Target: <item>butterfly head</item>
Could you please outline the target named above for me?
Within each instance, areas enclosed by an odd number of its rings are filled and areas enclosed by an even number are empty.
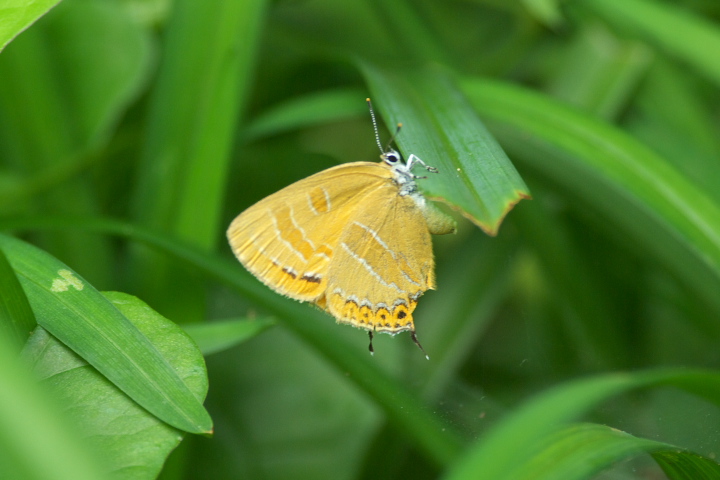
[[[427,171],[438,174],[438,170],[434,167],[427,166],[420,158],[413,154],[411,154],[405,163],[401,154],[390,146],[401,130],[402,124],[398,123],[396,130],[388,142],[387,147],[383,148],[380,138],[377,123],[370,99],[368,97],[367,101],[371,116],[375,135],[376,142],[381,152],[380,158],[386,165],[390,167],[395,176],[395,180],[401,187],[400,195],[404,195],[413,194],[417,192],[414,180],[427,178],[428,177],[414,175],[411,171],[415,164],[421,164]]]
[[[391,148],[389,148],[380,155],[381,158],[384,163],[391,167],[393,167],[399,164],[403,164],[403,160],[401,154],[395,150]]]
[[[400,153],[391,148],[387,148],[380,156],[383,163],[388,166],[393,173],[394,181],[400,188],[400,196],[415,194],[419,191],[415,183],[415,179],[420,178],[427,178],[425,177],[418,177],[411,172],[412,164],[404,161]],[[417,157],[411,156],[411,160]]]

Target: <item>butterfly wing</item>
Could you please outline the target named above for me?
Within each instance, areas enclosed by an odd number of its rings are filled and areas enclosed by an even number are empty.
[[[340,165],[326,170],[299,181],[263,199],[240,214],[231,224],[227,233],[229,242],[238,260],[253,274],[268,286],[279,293],[300,301],[316,301],[323,296],[327,286],[328,267],[337,253],[337,246],[344,227],[367,196],[388,182],[392,172],[378,164],[370,162],[357,162]]]
[[[348,323],[368,330],[395,334],[407,330],[414,331],[412,313],[420,296],[426,290],[435,288],[434,264],[430,234],[423,212],[423,207],[409,196],[400,196],[397,185],[388,180],[380,189],[373,190],[366,198],[363,205],[348,222],[338,242],[333,261],[328,272],[327,296],[318,303],[323,306],[341,323]]]

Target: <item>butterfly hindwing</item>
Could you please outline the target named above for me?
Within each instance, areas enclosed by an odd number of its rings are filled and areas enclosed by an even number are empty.
[[[435,287],[431,238],[421,205],[409,196],[400,196],[396,185],[388,181],[383,187],[370,193],[366,199],[366,205],[358,210],[342,231],[328,275],[327,296],[327,309],[338,321],[374,331],[393,333],[414,329],[412,314],[419,297],[424,291]]]

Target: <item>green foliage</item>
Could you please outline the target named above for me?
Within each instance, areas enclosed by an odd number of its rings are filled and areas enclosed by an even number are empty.
[[[146,411],[140,402],[121,392],[121,382],[111,382],[112,375],[105,376],[89,365],[71,350],[40,327],[33,335],[23,353],[41,380],[50,386],[52,393],[68,411],[76,427],[93,440],[91,452],[103,460],[104,466],[115,478],[155,478],[162,468],[165,458],[182,439],[180,432],[171,426],[169,421],[160,415],[149,413],[154,405],[150,405]],[[115,307],[156,347],[163,359],[169,363],[193,394],[203,399],[207,391],[207,379],[201,354],[185,333],[175,324],[160,316],[137,298],[116,292],[108,292],[103,295]],[[167,397],[174,401],[173,392],[168,392]],[[147,390],[155,389],[150,385]]]
[[[588,479],[625,478],[720,479],[720,293],[720,28],[720,5],[712,0],[522,0],[344,0],[292,1],[180,0],[6,0],[0,6],[0,136],[0,350],[0,478],[309,478]],[[405,156],[414,153],[441,172],[417,183],[428,195],[458,211],[459,234],[435,239],[439,290],[425,294],[415,312],[418,337],[431,358],[428,362],[405,335],[375,337],[375,356],[368,355],[366,333],[335,324],[327,314],[272,293],[234,260],[222,233],[233,217],[254,202],[292,182],[338,163],[378,159],[365,98],[370,96],[381,120],[383,143],[402,122],[397,144]]]

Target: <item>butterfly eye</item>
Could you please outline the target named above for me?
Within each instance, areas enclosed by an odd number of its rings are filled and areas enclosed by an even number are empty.
[[[401,160],[401,156],[400,155],[397,151],[390,149],[390,150],[383,154],[382,157],[385,162],[390,165],[393,165],[397,163]]]

